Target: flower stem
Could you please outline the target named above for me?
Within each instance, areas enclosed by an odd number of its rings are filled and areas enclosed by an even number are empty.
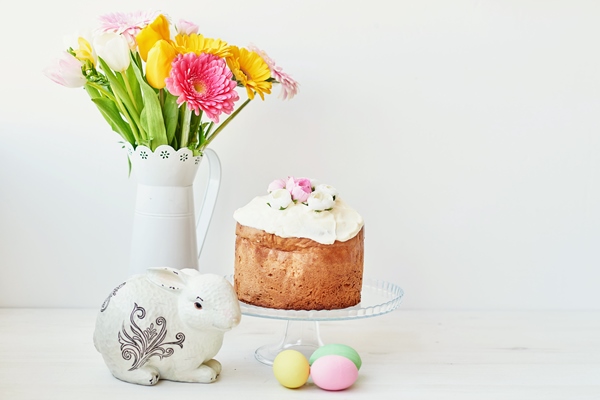
[[[185,104],[184,107],[184,113],[183,117],[182,126],[181,140],[179,144],[180,148],[186,148],[188,145],[190,129],[191,113],[192,112]]]
[[[139,120],[136,125],[136,121],[133,121],[133,116],[128,112],[126,108],[123,104],[118,96],[115,96],[116,103],[120,110],[127,120],[132,130],[133,135],[136,139],[137,144],[145,144],[147,143],[140,143],[140,139],[145,141],[145,137],[139,138],[142,136],[142,132],[139,132],[138,128]]]
[[[136,144],[141,144],[139,132],[137,128],[139,121],[137,121],[138,124],[135,123],[118,97],[105,90],[102,86],[92,82],[88,82],[87,84],[96,89],[108,98],[115,103],[120,112],[127,120],[131,128]]]
[[[97,84],[93,82],[87,82],[86,84],[94,88],[100,92],[102,94],[114,102],[116,102],[114,95],[113,95],[109,92],[101,85]]]
[[[207,147],[210,143],[218,134],[222,129],[226,127],[228,123],[236,117],[239,112],[252,100],[248,98],[241,106],[230,115],[229,116],[226,120],[222,122],[212,134],[206,138],[206,142],[204,144],[203,148]]]
[[[140,112],[137,107],[136,103],[131,87],[126,74],[126,70],[120,73],[125,83],[126,89],[129,96],[134,107],[136,112],[138,113]]]

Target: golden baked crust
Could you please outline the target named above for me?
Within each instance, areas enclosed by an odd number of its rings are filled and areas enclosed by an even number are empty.
[[[338,309],[353,306],[360,302],[362,285],[364,254],[364,228],[353,238],[345,242],[338,241],[328,246],[306,238],[284,238],[236,223],[236,234],[234,278],[234,287],[240,301],[258,306],[281,309],[306,310]]]

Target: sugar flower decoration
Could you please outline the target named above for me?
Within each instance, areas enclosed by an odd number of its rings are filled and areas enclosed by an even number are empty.
[[[289,205],[293,203],[291,194],[288,190],[284,189],[278,189],[273,191],[269,194],[268,205],[273,208],[278,210],[282,210],[286,209]]]
[[[337,194],[337,190],[332,186],[323,184],[319,184],[306,178],[297,178],[290,176],[285,179],[277,179],[271,182],[268,187],[269,196],[268,205],[273,208],[280,210],[286,209],[292,204],[306,206],[312,211],[319,212],[332,210],[335,204]]]
[[[302,202],[306,202],[312,191],[312,186],[310,180],[305,178],[299,178],[289,177],[286,183],[286,188],[290,193],[294,201]]]
[[[307,201],[307,205],[310,210],[317,211],[331,210],[334,205],[334,198],[329,194],[324,192],[320,192],[314,191],[316,192],[311,193]]]
[[[285,188],[286,186],[286,180],[282,179],[276,179],[269,184],[267,191],[270,193],[276,190]]]
[[[325,184],[319,184],[315,186],[314,191],[324,193],[331,196],[334,200],[338,193],[337,194],[337,189],[329,185]]]

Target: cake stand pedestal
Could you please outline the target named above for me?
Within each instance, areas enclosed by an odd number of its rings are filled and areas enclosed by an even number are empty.
[[[255,358],[263,364],[272,365],[275,358],[281,351],[291,349],[299,351],[309,358],[316,349],[324,344],[320,336],[319,321],[334,321],[355,319],[379,316],[395,310],[399,305],[404,292],[399,286],[383,281],[364,278],[361,294],[361,301],[357,306],[335,310],[284,310],[259,307],[240,302],[241,311],[243,315],[265,318],[287,320],[286,326],[282,339],[278,342],[259,347],[255,352]],[[233,276],[228,276],[229,281],[233,283]]]
[[[281,351],[288,349],[297,350],[309,358],[315,350],[324,344],[320,337],[318,321],[300,321],[288,320],[285,329],[282,339],[278,342],[261,346],[255,352],[255,358],[262,363],[268,365],[272,365],[275,358]]]

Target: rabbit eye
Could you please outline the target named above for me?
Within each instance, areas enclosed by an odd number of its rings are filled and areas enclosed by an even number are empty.
[[[199,302],[195,302],[194,305],[196,309],[201,310],[202,308],[202,304]]]

